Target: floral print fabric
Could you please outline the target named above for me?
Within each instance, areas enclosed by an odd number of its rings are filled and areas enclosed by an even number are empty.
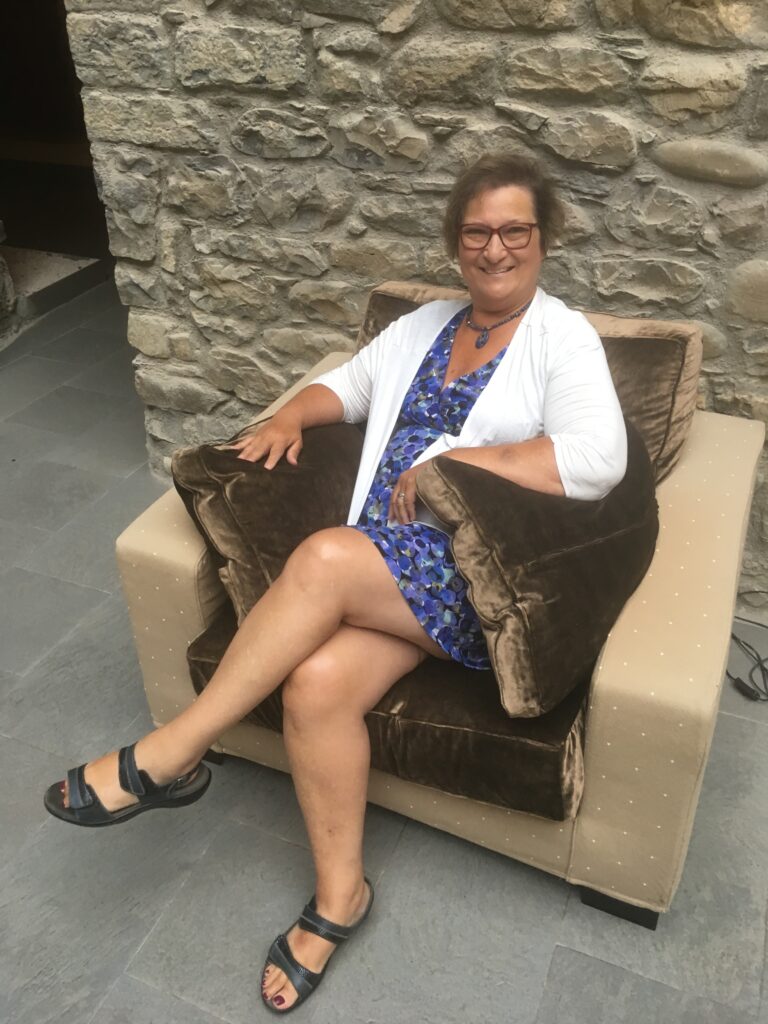
[[[467,311],[462,308],[441,332],[426,355],[409,388],[388,444],[383,454],[360,517],[354,527],[367,535],[379,549],[412,611],[429,636],[453,659],[473,669],[490,669],[490,661],[480,622],[468,598],[466,581],[457,570],[447,535],[438,529],[419,523],[387,525],[387,517],[391,490],[401,473],[410,467],[418,456],[443,433],[458,435],[470,410],[488,382],[505,351],[500,351],[490,362],[442,387],[456,331]]]

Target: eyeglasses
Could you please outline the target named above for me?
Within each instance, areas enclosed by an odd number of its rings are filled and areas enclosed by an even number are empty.
[[[462,245],[467,249],[474,250],[481,250],[487,247],[494,235],[498,235],[502,245],[508,250],[515,250],[525,248],[530,242],[533,229],[539,225],[535,223],[524,223],[517,222],[504,225],[497,229],[493,229],[485,225],[475,224],[463,224],[460,228],[460,237]]]

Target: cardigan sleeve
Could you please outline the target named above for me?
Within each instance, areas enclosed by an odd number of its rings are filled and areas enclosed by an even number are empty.
[[[343,421],[347,423],[359,423],[366,420],[370,407],[373,388],[377,338],[356,353],[349,361],[315,378],[314,383],[323,385],[333,391],[341,400],[344,410]]]
[[[566,496],[584,500],[597,500],[606,496],[623,477],[626,471],[627,441],[623,415],[614,387],[603,346],[597,333],[584,317],[577,313],[569,329],[553,347],[553,364],[547,380],[544,398],[544,432],[553,442],[556,462]]]

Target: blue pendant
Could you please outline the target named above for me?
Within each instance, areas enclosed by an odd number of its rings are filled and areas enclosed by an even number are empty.
[[[489,339],[489,331],[487,328],[483,328],[480,334],[476,340],[475,345],[476,349],[479,349],[485,346]]]

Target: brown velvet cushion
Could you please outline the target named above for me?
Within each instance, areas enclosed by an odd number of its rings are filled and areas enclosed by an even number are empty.
[[[696,407],[697,384],[702,354],[701,332],[694,324],[684,322],[621,317],[584,310],[584,314],[600,335],[623,412],[638,428],[648,451],[657,483],[666,477],[678,459]],[[366,344],[394,319],[429,301],[440,299],[467,297],[465,292],[411,282],[387,282],[372,290],[358,341],[359,346]]]
[[[474,671],[454,662],[446,662],[430,657],[394,685],[366,717],[374,767],[403,779],[476,800],[557,820],[576,817],[584,786],[583,743],[585,704],[589,673],[557,708],[537,718],[510,719],[499,706],[497,686],[492,672]],[[206,686],[237,628],[232,610],[226,605],[212,624],[188,649],[189,666],[197,693]],[[247,720],[278,732],[282,730],[282,702],[279,688],[249,714]]]
[[[582,501],[526,489],[487,471],[441,456],[427,463],[417,479],[418,494],[438,517],[454,529],[452,548],[460,572],[469,581],[469,597],[480,618],[499,687],[502,705],[511,717],[544,715],[562,701],[592,668],[609,631],[628,597],[641,581],[651,561],[659,526],[653,474],[641,436],[628,421],[628,464],[624,479],[600,501]]]
[[[218,557],[220,575],[240,622],[281,571],[289,555],[302,540],[319,529],[345,524],[362,448],[362,435],[356,426],[341,424],[304,430],[302,451],[295,467],[283,459],[271,470],[264,469],[263,462],[252,463],[238,458],[237,453],[211,444],[177,451],[172,460],[173,481],[191,516]]]

